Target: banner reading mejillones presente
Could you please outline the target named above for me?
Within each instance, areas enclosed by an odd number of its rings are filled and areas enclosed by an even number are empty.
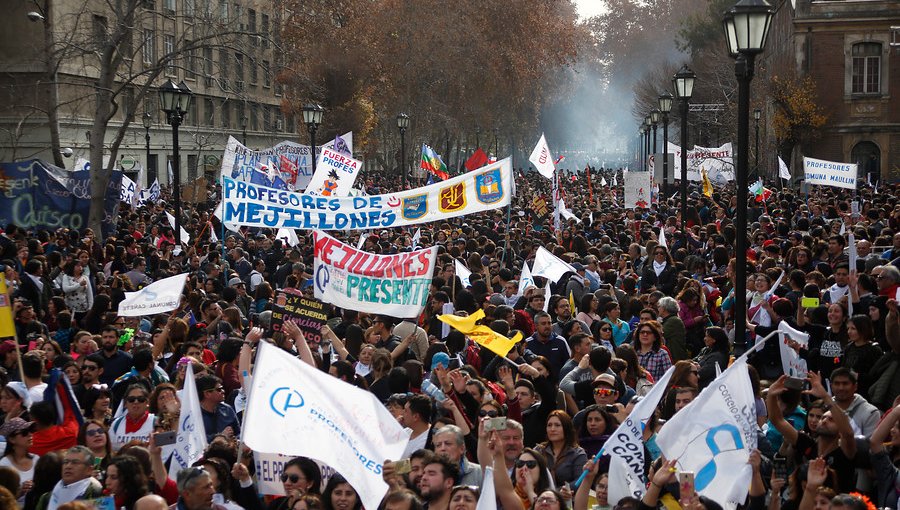
[[[390,194],[359,197],[323,197],[291,192],[237,180],[224,174],[223,221],[227,224],[274,228],[337,230],[352,230],[393,227],[430,222],[504,207],[510,203],[512,177],[511,162],[508,158],[446,181],[415,189]]]
[[[316,298],[344,309],[370,311],[377,307],[379,312],[395,317],[406,318],[417,317],[424,309],[434,270],[437,247],[392,255],[379,255],[362,251],[344,243],[320,231],[314,233],[315,248],[314,285]]]
[[[857,164],[835,162],[805,157],[803,159],[805,175],[805,180],[807,184],[812,184],[855,189],[857,177]]]

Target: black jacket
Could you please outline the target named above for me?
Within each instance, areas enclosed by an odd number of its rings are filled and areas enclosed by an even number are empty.
[[[673,296],[675,287],[677,274],[675,268],[671,263],[667,263],[665,268],[658,277],[653,267],[653,260],[647,260],[644,266],[641,282],[641,292],[644,293],[650,292],[649,289],[654,286],[663,293],[668,296]]]

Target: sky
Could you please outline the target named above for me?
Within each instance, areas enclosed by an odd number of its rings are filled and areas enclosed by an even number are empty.
[[[606,6],[604,0],[575,0],[575,2],[580,19],[585,19],[600,14],[606,10]]]

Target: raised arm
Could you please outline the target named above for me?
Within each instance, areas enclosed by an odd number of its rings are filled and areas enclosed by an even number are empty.
[[[788,390],[784,387],[784,383],[787,378],[786,374],[782,376],[770,386],[767,397],[766,402],[768,417],[778,432],[782,434],[786,442],[792,446],[796,444],[799,434],[797,430],[788,422],[784,418],[777,396]]]
[[[573,500],[573,510],[587,510],[589,498],[589,494],[592,489],[593,481],[597,475],[598,469],[597,463],[590,457],[585,464],[584,468],[588,473],[584,481],[578,487]]]
[[[257,344],[261,338],[264,331],[262,328],[254,327],[248,333],[245,338],[245,342],[242,346],[238,362],[238,369],[241,376],[241,384],[245,392],[249,391],[249,388],[244,387],[245,381],[243,374],[251,374],[252,356],[252,352],[253,346]]]
[[[493,473],[494,486],[496,495],[499,500],[501,505],[504,510],[524,510],[524,505],[515,490],[511,477],[507,473],[503,451],[503,444],[499,437],[498,432],[493,431],[488,440],[488,447],[491,453],[492,461],[490,465],[494,466]]]
[[[295,348],[299,354],[301,360],[315,368],[317,367],[305,337],[299,327],[293,322],[289,321],[285,321],[282,330],[285,335],[293,339]]]
[[[891,409],[883,418],[874,431],[870,439],[870,451],[873,453],[879,453],[884,450],[884,443],[889,439],[891,430],[896,422],[900,419],[900,404]]]
[[[824,401],[827,407],[831,409],[832,418],[837,426],[840,438],[840,446],[845,455],[851,459],[855,457],[857,449],[853,430],[851,425],[849,416],[838,406],[835,403],[831,396],[822,384],[820,375],[814,372],[808,372],[807,377],[810,383],[810,389],[805,391],[804,393],[811,395]]]

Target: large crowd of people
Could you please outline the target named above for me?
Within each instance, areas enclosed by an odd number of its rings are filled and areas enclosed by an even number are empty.
[[[622,188],[597,185],[615,170],[593,169],[560,178],[560,190],[574,215],[555,228],[550,182],[535,172],[515,171],[517,195],[509,208],[422,225],[419,246],[438,246],[438,261],[425,310],[416,318],[326,307],[329,319],[318,344],[309,341],[289,322],[273,333],[272,314],[285,290],[312,294],[313,247],[310,232],[298,232],[299,243],[292,247],[268,229],[226,230],[212,214],[220,194],[210,187],[208,201],[182,207],[182,224],[193,237],[178,247],[165,213],[174,211],[166,199],[136,208],[121,205],[116,226],[102,241],[94,231],[6,225],[0,237],[0,266],[9,288],[16,335],[0,342],[0,434],[6,441],[0,464],[0,507],[57,510],[88,508],[86,501],[112,495],[116,509],[358,510],[363,504],[337,465],[326,478],[318,462],[300,456],[282,465],[283,497],[261,495],[251,452],[240,441],[244,399],[242,373],[259,342],[271,342],[340,380],[371,392],[412,435],[402,458],[384,460],[385,510],[475,510],[489,466],[497,505],[507,510],[719,508],[721,504],[679,482],[675,459],[664,459],[656,435],[733,361],[783,322],[810,336],[807,344],[786,340],[810,371],[804,378],[785,373],[778,335],[749,356],[759,446],[750,455],[753,477],[744,506],[774,510],[900,508],[900,311],[900,208],[891,185],[854,191],[823,187],[806,191],[778,187],[766,201],[750,201],[748,233],[735,232],[735,191],[732,185],[707,196],[692,184],[684,219],[678,198],[659,193],[649,209],[623,209]],[[610,459],[599,453],[614,430],[671,366],[675,369],[659,405],[643,429],[646,487],[644,493],[614,501],[609,497]],[[192,366],[209,447],[192,467],[171,473],[162,434],[176,430],[187,366]],[[180,273],[189,273],[180,307],[168,313],[139,317],[117,316],[124,294]],[[523,336],[504,359],[437,319],[448,303],[459,316],[484,311],[483,324],[506,337]],[[412,228],[329,233],[370,253],[390,254],[413,249]],[[536,276],[534,285],[520,286],[521,270],[542,246],[574,268],[555,283]],[[747,235],[747,309],[735,309],[735,236]],[[399,188],[399,182],[378,176],[365,184],[371,195]],[[466,287],[455,274],[456,260],[472,272]],[[735,315],[747,315],[748,332],[735,332]]]

